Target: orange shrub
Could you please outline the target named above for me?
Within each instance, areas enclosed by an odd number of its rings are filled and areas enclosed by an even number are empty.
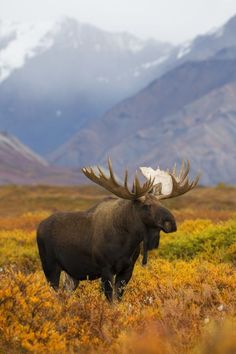
[[[221,321],[229,316],[235,316],[236,302],[236,275],[232,266],[225,264],[216,265],[195,260],[191,262],[158,260],[153,258],[146,269],[137,264],[134,275],[127,289],[123,302],[112,306],[107,303],[100,291],[99,282],[82,282],[78,289],[74,294],[62,290],[56,293],[47,285],[41,272],[25,275],[13,268],[1,272],[0,279],[0,332],[2,340],[9,345],[16,345],[20,348],[36,353],[47,352],[57,352],[70,353],[77,352],[128,353],[131,347],[135,354],[135,348],[147,348],[147,353],[152,353],[156,345],[160,346],[164,353],[186,353],[192,350],[197,345],[197,341],[214,321]],[[137,344],[144,341],[141,347]]]
[[[50,215],[50,213],[46,211],[41,211],[39,212],[33,212],[35,213],[29,212],[25,213],[21,215],[15,216],[1,217],[0,220],[0,230],[9,230],[16,229],[31,230],[35,230],[37,226],[42,220]]]
[[[76,210],[84,208],[103,197],[98,190],[95,198],[93,189],[88,195],[89,189],[42,187],[8,187],[0,189],[4,203],[0,219],[0,352],[13,354],[25,352],[40,353],[66,353],[155,354],[208,354],[236,353],[235,333],[236,329],[236,238],[235,197],[236,189],[222,190],[199,188],[194,196],[190,193],[179,200],[168,201],[178,220],[178,232],[170,235],[162,234],[160,248],[149,253],[149,260],[146,267],[142,267],[138,262],[122,302],[111,305],[106,302],[98,281],[81,282],[76,292],[71,293],[61,289],[57,294],[48,285],[42,272],[35,240],[35,231],[37,224],[54,210]],[[35,210],[35,212],[24,212],[28,210]]]

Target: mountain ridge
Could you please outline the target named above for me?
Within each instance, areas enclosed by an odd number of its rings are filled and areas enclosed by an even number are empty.
[[[15,137],[5,132],[0,132],[0,184],[55,184],[59,185],[70,184],[77,184],[83,180],[80,172],[62,168],[50,165],[46,160],[34,152]]]
[[[30,50],[24,59],[20,58],[20,63],[25,62],[22,66],[12,72],[0,85],[0,126],[2,130],[6,130],[15,135],[40,154],[45,154],[54,149],[68,139],[88,121],[97,119],[110,107],[120,100],[137,91],[149,81],[149,73],[153,70],[152,66],[143,68],[142,73],[135,73],[135,67],[149,64],[169,52],[171,45],[154,41],[144,41],[126,33],[120,34],[112,34],[89,25],[83,25],[72,19],[65,19],[57,25],[56,30],[46,31],[46,37],[41,38],[37,47],[31,46],[31,42],[27,44]],[[0,53],[0,69],[2,62],[4,65],[4,48]],[[28,32],[21,34],[29,36]],[[22,46],[20,41],[17,46]],[[43,138],[44,144],[40,143]]]
[[[236,91],[234,87],[236,80],[236,59],[218,60],[212,59],[207,61],[185,63],[169,72],[151,83],[136,95],[118,104],[104,116],[102,120],[89,126],[85,130],[81,130],[70,142],[58,149],[56,153],[52,155],[50,160],[58,164],[70,166],[77,165],[105,164],[106,156],[114,157],[119,171],[128,166],[134,171],[137,167],[145,163],[156,164],[155,159],[151,152],[155,151],[156,158],[167,168],[165,161],[174,163],[173,155],[178,163],[181,159],[181,155],[175,152],[175,146],[179,146],[182,157],[188,158],[197,164],[193,170],[201,170],[201,161],[193,157],[198,149],[196,141],[202,141],[202,148],[205,154],[201,153],[202,159],[209,153],[214,161],[209,163],[202,181],[206,184],[221,182],[220,176],[224,175],[224,180],[230,183],[235,179],[233,170],[231,168],[228,177],[222,172],[215,178],[210,166],[215,166],[216,170],[221,171],[216,163],[217,157],[214,152],[214,134],[218,135],[220,131],[224,132],[224,136],[215,147],[221,157],[225,161],[225,155],[219,153],[221,147],[225,150],[224,139],[232,149],[236,143],[236,128],[234,137],[231,133],[235,129],[236,116],[232,112],[236,111],[234,104],[236,100]],[[235,155],[233,151],[228,157],[228,162],[224,165],[225,170],[229,169],[227,165],[234,164]],[[158,143],[155,139],[155,133],[160,141],[160,145],[164,151],[164,160],[158,152]],[[230,114],[229,123],[224,125],[222,115],[225,108],[225,115]],[[207,113],[208,118],[204,118],[203,108],[208,104],[212,111]],[[189,146],[192,138],[194,149]],[[185,147],[181,140],[187,142]],[[207,135],[210,139],[207,145]],[[216,118],[210,120],[211,115]],[[221,101],[221,106],[217,103]]]
[[[119,34],[115,36],[89,25],[84,26],[71,19],[63,22],[52,35],[54,40],[50,48],[29,57],[23,67],[16,70],[0,85],[0,127],[11,132],[45,156],[50,156],[49,160],[60,165],[76,168],[89,164],[105,163],[105,156],[111,154],[118,162],[118,169],[122,170],[127,163],[133,171],[137,164],[149,163],[156,164],[155,155],[163,165],[172,161],[172,157],[180,162],[180,153],[194,162],[193,170],[199,170],[202,164],[206,173],[202,181],[207,184],[218,183],[223,179],[230,183],[236,179],[231,166],[235,165],[235,118],[235,85],[236,49],[236,15],[216,30],[197,37],[187,43],[175,47],[153,41],[141,41],[128,34]],[[6,47],[8,39],[2,41],[0,32],[0,65],[1,63],[1,49]],[[208,166],[196,158],[197,154],[208,161]],[[158,154],[158,142],[155,135],[161,143],[162,154]],[[212,172],[217,171],[216,177]]]

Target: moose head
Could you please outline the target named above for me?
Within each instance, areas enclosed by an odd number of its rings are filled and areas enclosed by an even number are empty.
[[[159,169],[154,170],[150,167],[139,167],[146,180],[143,184],[141,184],[136,172],[131,190],[128,186],[128,172],[126,168],[123,185],[118,182],[114,174],[111,161],[109,157],[108,162],[109,176],[107,176],[99,166],[97,167],[98,173],[91,167],[83,168],[82,171],[88,178],[120,198],[132,201],[136,208],[142,221],[146,227],[148,231],[145,235],[144,240],[144,253],[143,264],[147,264],[147,251],[159,247],[160,230],[168,234],[177,230],[175,219],[171,212],[160,203],[161,200],[175,197],[184,194],[194,188],[199,181],[200,175],[190,182],[188,176],[190,169],[190,161],[182,162],[179,174],[177,174],[176,163],[172,171],[163,171]]]

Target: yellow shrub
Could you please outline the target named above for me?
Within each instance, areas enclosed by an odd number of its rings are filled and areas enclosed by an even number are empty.
[[[186,352],[195,346],[197,339],[205,332],[207,318],[211,322],[229,316],[235,316],[236,300],[236,275],[232,266],[225,264],[216,265],[195,260],[191,262],[159,260],[151,259],[148,267],[144,268],[138,264],[133,277],[128,287],[122,303],[112,306],[107,303],[100,291],[99,282],[82,282],[77,291],[73,293],[62,291],[56,293],[47,285],[41,271],[26,275],[13,268],[1,272],[0,279],[0,333],[5,343],[17,345],[22,348],[32,352],[73,352],[77,351],[88,352],[95,351],[115,353],[128,352],[128,348],[143,348],[147,346],[147,353],[153,353],[156,344],[163,348],[163,353]],[[142,341],[143,335],[146,339],[141,347],[137,343]],[[154,336],[153,341],[149,340],[150,336]]]
[[[19,216],[15,216],[1,217],[0,220],[0,230],[8,230],[17,229],[30,230],[34,230],[41,221],[50,215],[50,213],[46,211],[42,211],[38,212],[33,212],[35,213],[29,212],[25,213]]]
[[[28,269],[32,271],[39,262],[38,253],[36,245],[35,231],[27,231],[19,229],[14,229],[6,231],[0,231],[0,267],[13,263],[17,263],[18,265]]]
[[[203,215],[202,219],[185,220],[179,227],[177,233],[168,235],[162,234],[160,248],[149,253],[149,260],[147,266],[143,267],[137,262],[132,279],[129,283],[122,302],[111,305],[106,302],[98,281],[89,281],[81,282],[76,292],[72,293],[61,290],[57,293],[49,287],[42,272],[35,239],[35,229],[37,224],[50,213],[42,211],[20,215],[0,218],[0,347],[7,348],[6,352],[11,354],[24,352],[43,353],[110,353],[139,354],[211,353],[220,354],[229,347],[232,353],[235,348],[234,334],[236,313],[236,218],[223,222],[214,223],[217,218],[221,220],[229,217],[228,210],[219,217],[220,211],[210,213],[197,212]],[[186,210],[184,215],[195,215],[195,210]],[[224,331],[220,323],[225,324],[228,332]]]

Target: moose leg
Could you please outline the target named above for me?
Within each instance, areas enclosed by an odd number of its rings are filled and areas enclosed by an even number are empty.
[[[67,290],[71,291],[75,291],[77,288],[79,284],[79,280],[76,279],[72,277],[68,274],[65,271],[64,280],[64,288]]]
[[[102,289],[106,297],[109,302],[112,302],[113,298],[113,274],[109,271],[107,271],[103,273],[102,278]]]
[[[49,275],[48,277],[47,275],[47,279],[52,287],[56,290],[58,290],[59,286],[60,275],[61,273],[61,268],[56,264],[55,264]]]
[[[61,267],[59,266],[49,250],[47,250],[42,241],[43,240],[38,239],[38,246],[43,270],[47,280],[52,287],[56,290],[59,288],[59,284],[61,269]]]
[[[134,253],[132,258],[132,262],[125,268],[116,275],[115,282],[115,294],[117,299],[120,300],[121,300],[122,296],[123,296],[124,290],[126,286],[130,280],[131,279],[135,263],[140,253],[140,246],[138,246]]]
[[[61,273],[61,269],[59,265],[55,263],[56,264],[51,264],[51,267],[47,267],[44,265],[43,264],[43,268],[46,278],[50,285],[51,286],[55,289],[53,290],[58,290],[59,286],[60,275]]]
[[[122,297],[126,286],[130,280],[132,276],[134,265],[133,263],[131,266],[117,274],[115,280],[115,294],[117,299],[120,300],[121,300]]]

